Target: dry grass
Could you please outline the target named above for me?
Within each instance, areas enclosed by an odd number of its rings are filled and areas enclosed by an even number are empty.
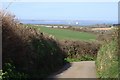
[[[92,30],[111,30],[113,28],[92,28]]]

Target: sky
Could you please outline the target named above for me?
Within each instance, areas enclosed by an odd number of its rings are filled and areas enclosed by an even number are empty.
[[[119,0],[0,0],[3,2],[12,2],[10,1],[15,2],[119,2]]]
[[[22,19],[43,20],[102,20],[113,21],[117,21],[118,19],[118,2],[14,2],[8,7],[7,11],[12,12],[10,13],[15,14],[18,19]],[[3,2],[2,7],[4,10],[9,4],[9,2]]]

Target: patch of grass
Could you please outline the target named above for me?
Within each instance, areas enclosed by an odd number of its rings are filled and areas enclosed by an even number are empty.
[[[68,58],[68,57],[64,59],[65,61],[70,62],[79,62],[81,60],[77,58],[76,59],[74,58]]]
[[[74,62],[87,61],[93,61],[97,58],[96,57],[88,55],[88,54],[84,55],[80,56],[82,57],[76,58],[70,58],[68,57],[64,59],[65,61],[70,62]]]
[[[92,34],[85,32],[79,32],[65,29],[61,29],[55,28],[57,29],[53,28],[50,28],[38,26],[39,27],[36,26],[37,29],[47,34],[55,36],[55,38],[59,39],[60,40],[79,40],[92,41],[96,39],[96,36],[93,34]],[[33,27],[34,27],[34,26],[33,25]]]
[[[97,58],[94,56],[92,56],[87,54],[82,56],[81,56],[80,60],[83,61],[93,61]]]

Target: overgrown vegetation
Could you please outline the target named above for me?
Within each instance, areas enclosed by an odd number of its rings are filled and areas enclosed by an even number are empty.
[[[80,41],[72,41],[66,40],[68,41],[64,41],[60,42],[61,49],[66,53],[67,53],[67,59],[71,60],[70,59],[73,61],[77,61],[75,60],[80,61],[84,61],[82,60],[86,61],[91,60],[95,60],[97,55],[97,53],[101,45],[99,42],[94,42],[96,41],[92,42]]]
[[[109,39],[103,44],[98,53],[96,63],[97,68],[97,72],[98,78],[104,79],[105,78],[115,78],[113,79],[118,78],[118,72],[119,74],[118,65],[118,50],[117,35],[117,31],[115,31],[114,38],[110,39]]]

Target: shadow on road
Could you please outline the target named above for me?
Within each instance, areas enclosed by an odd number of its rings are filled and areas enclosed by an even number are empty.
[[[67,70],[71,67],[71,63],[67,63],[64,67],[63,65],[63,68],[49,76],[46,80],[59,80],[55,78],[57,78],[57,76],[53,76],[59,74]]]

